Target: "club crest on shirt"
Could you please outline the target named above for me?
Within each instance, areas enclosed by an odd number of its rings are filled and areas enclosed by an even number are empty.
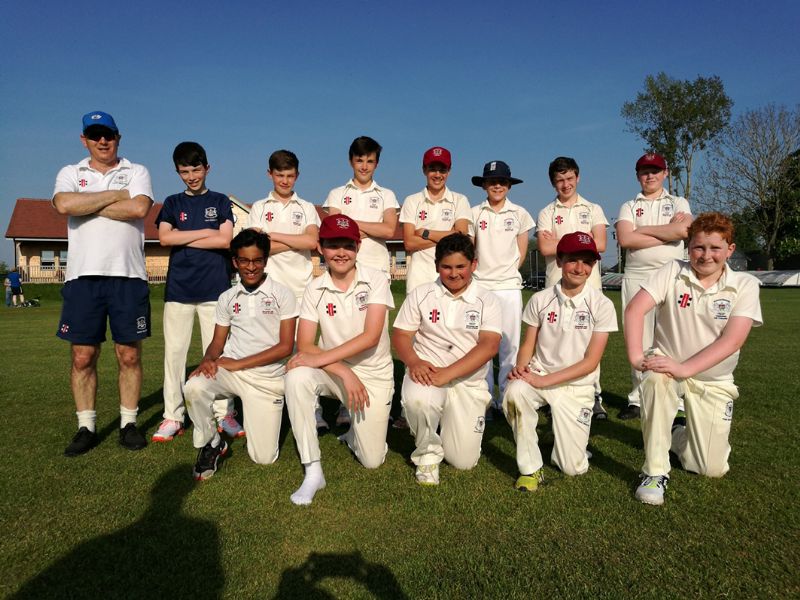
[[[727,421],[731,421],[732,420],[733,408],[733,401],[728,401],[726,404],[724,413],[723,418],[723,420]]]
[[[113,176],[109,189],[123,189],[128,185],[129,181],[129,177],[127,173],[120,172]]]
[[[483,433],[485,429],[485,416],[479,416],[476,421],[476,424],[474,430],[475,433]]]
[[[713,317],[717,320],[726,320],[729,318],[732,308],[732,304],[730,300],[725,298],[719,298],[721,299],[716,299],[711,302],[710,306]]]
[[[512,218],[506,218],[503,222],[504,230],[507,231],[513,231],[514,229],[515,220]]]
[[[205,220],[208,221],[214,221],[216,220],[218,215],[216,207],[207,207],[205,210]]]
[[[465,328],[468,330],[478,330],[480,327],[481,313],[477,310],[469,310],[465,312]]]
[[[136,327],[138,332],[142,332],[146,330],[147,328],[147,320],[145,316],[141,316],[136,319]]]
[[[585,330],[589,328],[590,322],[590,313],[587,311],[575,311],[573,316],[574,324],[574,328],[577,330]]]
[[[379,197],[375,196],[373,196],[369,198],[369,208],[372,209],[378,209],[379,207]]]
[[[276,300],[271,297],[265,297],[261,299],[261,310],[262,314],[275,314],[276,310]]]
[[[368,304],[367,305],[368,297],[368,292],[363,291],[355,294],[355,302],[357,306],[359,311],[367,310]]]
[[[296,211],[298,212],[293,211],[292,214],[292,225],[295,226],[301,226],[303,221],[303,213],[300,211]]]
[[[448,208],[446,208],[441,210],[441,220],[444,222],[451,222],[453,219],[453,210]]]
[[[579,411],[577,417],[577,422],[585,426],[590,426],[591,422],[592,414],[592,409],[583,407]]]
[[[581,212],[579,215],[579,220],[580,224],[585,225],[589,225],[590,223],[590,213],[588,212]]]
[[[661,210],[661,216],[667,218],[671,218],[674,214],[674,206],[671,202],[667,202],[662,205]]]

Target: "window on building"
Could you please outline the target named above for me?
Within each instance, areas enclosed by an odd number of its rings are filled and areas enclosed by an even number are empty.
[[[43,250],[41,254],[41,266],[44,268],[53,268],[55,265],[55,255],[54,251],[50,250]]]
[[[65,267],[67,266],[68,251],[66,250],[60,250],[59,253],[59,260],[60,266]]]

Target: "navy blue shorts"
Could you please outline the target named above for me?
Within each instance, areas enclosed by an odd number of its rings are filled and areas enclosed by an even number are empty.
[[[146,281],[136,278],[96,276],[86,276],[66,282],[61,292],[63,299],[62,313],[57,336],[74,344],[95,345],[106,340],[107,318],[110,325],[112,338],[117,343],[132,343],[149,337],[151,332],[149,289]]]

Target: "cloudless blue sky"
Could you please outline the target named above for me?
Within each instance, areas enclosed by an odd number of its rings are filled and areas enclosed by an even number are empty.
[[[177,142],[194,139],[205,146],[212,166],[209,187],[251,203],[267,194],[266,159],[273,150],[286,147],[300,156],[299,195],[320,204],[330,188],[341,185],[351,176],[346,152],[354,136],[371,135],[385,147],[375,179],[402,199],[424,186],[420,156],[431,145],[448,146],[455,160],[448,187],[466,194],[474,205],[484,197],[470,182],[488,160],[505,160],[523,181],[509,196],[535,215],[553,196],[546,168],[556,155],[575,156],[581,167],[580,193],[603,206],[610,221],[637,190],[633,168],[644,144],[626,129],[619,108],[642,89],[645,76],[661,71],[680,79],[719,75],[734,103],[734,114],[772,102],[793,107],[800,101],[800,3],[788,0],[760,3],[739,0],[660,3],[596,2],[370,2],[353,0],[302,2],[107,2],[4,2],[0,36],[0,222],[4,234],[17,197],[50,198],[58,168],[86,156],[79,140],[81,115],[94,109],[112,113],[123,134],[121,154],[150,168],[157,202],[182,188],[170,160]],[[13,264],[12,243],[0,241],[0,259]]]

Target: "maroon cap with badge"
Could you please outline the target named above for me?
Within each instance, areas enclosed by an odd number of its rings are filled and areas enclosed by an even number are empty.
[[[446,148],[440,147],[432,147],[425,152],[423,158],[423,167],[426,167],[431,164],[436,163],[440,163],[444,165],[449,169],[450,169],[452,165],[450,152]]]
[[[347,215],[340,214],[326,216],[321,222],[319,233],[319,239],[349,239],[357,242],[361,240],[360,231],[357,223]]]
[[[637,160],[636,167],[636,171],[644,167],[655,167],[661,170],[667,170],[667,165],[666,160],[660,154],[654,153],[646,153]]]
[[[574,232],[565,235],[560,239],[557,245],[557,255],[560,256],[569,254],[571,255],[578,254],[583,252],[592,254],[598,261],[602,260],[601,256],[597,250],[594,240],[590,234],[583,232]]]

